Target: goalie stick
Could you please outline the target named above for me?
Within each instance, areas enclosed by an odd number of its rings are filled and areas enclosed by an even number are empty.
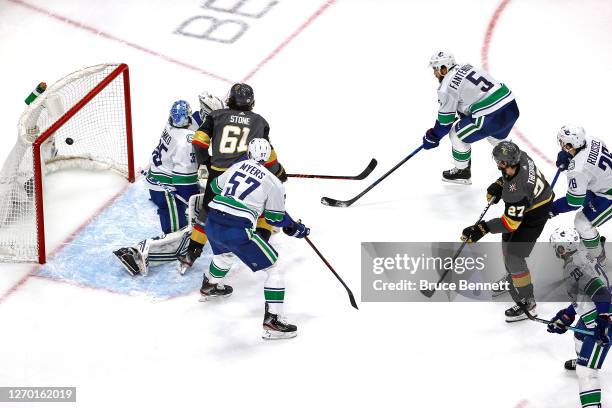
[[[345,176],[323,175],[301,174],[287,174],[287,177],[302,178],[312,178],[327,179],[350,180],[363,180],[375,169],[377,165],[377,159],[372,159],[365,169],[359,174],[355,176]]]
[[[548,325],[548,324],[552,323],[551,321],[539,318],[534,316],[530,313],[522,302],[517,302],[517,304],[520,308],[530,320]],[[586,335],[591,336],[595,336],[595,333],[593,331],[585,330],[575,327],[570,325],[565,327],[569,330]]]
[[[415,155],[423,148],[423,144],[414,151],[381,177],[378,179],[363,191],[352,199],[344,201],[326,197],[321,198],[321,203],[328,206],[341,207],[347,207],[351,205],[360,198],[373,188],[392,173],[398,168]]]
[[[473,224],[476,225],[481,221],[492,204],[495,197],[492,197],[480,215],[479,219]],[[455,253],[452,258],[451,265],[454,265],[455,260],[460,254],[467,243],[467,240],[461,244],[459,248]],[[425,297],[431,298],[435,292],[435,288],[433,289],[422,289],[421,292]],[[435,286],[437,286],[442,283],[448,274],[448,273],[452,271],[452,267],[445,270]]]
[[[358,307],[353,294],[350,289],[330,264],[323,256],[320,252],[307,236],[303,238],[306,240],[306,241],[320,258],[344,287],[348,294],[350,302],[353,307],[358,310]]]

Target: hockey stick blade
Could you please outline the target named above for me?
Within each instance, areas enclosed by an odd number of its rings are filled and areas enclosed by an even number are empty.
[[[344,176],[324,175],[302,174],[287,174],[287,177],[300,178],[313,178],[326,179],[349,180],[362,180],[366,178],[376,167],[378,163],[376,159],[372,159],[365,169],[359,174],[355,176]]]
[[[364,190],[356,196],[349,200],[344,201],[332,199],[328,197],[324,197],[321,199],[321,203],[328,206],[341,207],[347,207],[351,205],[356,201],[363,196],[386,178],[420,151],[423,149],[423,144],[415,150],[397,164],[383,175],[371,184]]]
[[[345,201],[341,200],[337,200],[332,198],[326,197],[322,197],[321,199],[321,203],[328,206],[339,207],[347,207],[351,205],[354,201],[352,200]]]
[[[303,238],[319,257],[345,289],[348,295],[351,306],[356,309],[359,310],[355,299],[353,294],[351,290],[348,286],[331,265],[318,249],[307,236]]]

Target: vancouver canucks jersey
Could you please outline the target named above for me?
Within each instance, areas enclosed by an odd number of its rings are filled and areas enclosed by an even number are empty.
[[[193,140],[193,144],[209,152],[211,168],[218,171],[224,171],[237,161],[240,157],[245,155],[250,141],[255,138],[265,138],[267,141],[270,129],[268,122],[259,114],[249,111],[240,111],[227,108],[213,111],[206,118],[196,133]],[[271,160],[275,160],[275,153],[272,154]]]
[[[461,66],[457,65],[451,69],[443,79],[438,89],[438,99],[439,103],[438,120],[441,125],[449,125],[454,122],[456,114],[475,117],[486,115],[498,110],[515,99],[513,94],[506,85],[496,80],[488,73],[469,64],[465,64]]]
[[[548,217],[548,210],[543,206],[552,201],[553,194],[549,184],[532,159],[525,152],[521,152],[521,155],[517,172],[512,178],[502,178],[503,183],[502,198],[505,204],[505,210],[502,217],[491,220],[486,223],[492,233],[511,232],[517,229],[523,221],[528,224]]]
[[[612,199],[612,154],[608,151],[604,142],[594,137],[586,137],[586,144],[569,163],[567,175],[568,183],[568,188],[566,197],[569,205],[576,207],[583,206],[587,190],[598,195]]]
[[[218,210],[237,217],[248,219],[254,227],[258,218],[262,213],[269,223],[278,225],[285,218],[285,192],[283,183],[262,164],[250,159],[235,163],[220,176],[212,181],[212,190],[217,194],[209,205],[209,208]]]
[[[583,251],[578,251],[564,266],[564,277],[566,281],[566,288],[572,302],[577,312],[581,317],[587,327],[591,328],[595,325],[594,321],[598,314],[593,299],[598,300],[598,291],[603,288],[610,289],[610,283],[605,269],[595,260],[590,260]]]
[[[183,198],[188,199],[190,195],[197,192],[197,165],[194,152],[193,151],[192,140],[195,130],[193,125],[186,128],[180,128],[174,127],[169,123],[167,123],[161,136],[158,144],[152,153],[150,160],[150,169],[146,179],[149,181],[149,189],[164,191],[160,187],[155,185],[158,183],[175,186]]]

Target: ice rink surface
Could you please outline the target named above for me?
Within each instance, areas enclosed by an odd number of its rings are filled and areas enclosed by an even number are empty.
[[[515,92],[521,113],[513,139],[530,154],[551,181],[555,170],[556,130],[566,122],[580,122],[588,132],[609,141],[610,127],[606,112],[611,87],[604,74],[612,60],[612,2],[598,0],[408,1],[340,0],[336,1],[256,0],[146,1],[0,0],[0,79],[3,138],[0,160],[4,160],[15,140],[17,120],[24,107],[23,99],[41,80],[50,83],[77,69],[105,62],[125,62],[130,66],[136,166],[144,167],[164,125],[170,105],[175,99],[187,99],[197,106],[197,94],[205,89],[223,97],[233,81],[247,81],[256,89],[256,110],[271,123],[271,139],[289,173],[358,173],[373,156],[380,165],[365,182],[291,179],[287,184],[287,208],[312,228],[311,237],[359,297],[361,241],[454,241],[485,207],[485,188],[498,176],[486,142],[473,145],[473,186],[444,185],[440,180],[441,171],[450,167],[450,144],[446,138],[437,150],[420,153],[351,208],[328,208],[319,203],[321,195],[348,200],[419,145],[420,139],[435,117],[437,84],[426,62],[439,47],[452,50],[459,61],[486,67]],[[198,303],[199,278],[208,262],[201,262],[182,279],[169,267],[134,284],[112,259],[110,249],[147,237],[156,226],[155,212],[138,183],[131,185],[113,174],[70,171],[50,175],[44,186],[49,265],[45,266],[0,264],[0,386],[76,386],[78,407],[306,406],[457,407],[579,407],[576,377],[563,371],[563,361],[574,356],[571,336],[551,336],[542,325],[524,321],[510,326],[503,319],[504,304],[361,303],[359,312],[350,308],[344,291],[306,243],[279,234],[271,238],[287,276],[286,313],[299,328],[298,338],[280,343],[260,340],[263,277],[236,266],[229,279],[236,293],[220,303]],[[612,403],[612,376],[606,364],[601,372],[604,405]],[[573,213],[552,219],[540,239],[546,240],[553,227],[572,223]],[[204,38],[210,23],[233,20],[226,26]],[[540,304],[540,315],[551,317],[559,304]],[[120,212],[117,206],[131,196],[130,208]],[[499,205],[490,210],[487,219],[502,213]],[[556,186],[557,195],[565,193],[564,181]],[[609,236],[609,224],[600,231]]]

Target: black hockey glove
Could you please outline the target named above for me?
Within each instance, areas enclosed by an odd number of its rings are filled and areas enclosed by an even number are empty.
[[[297,238],[303,238],[309,235],[310,231],[311,230],[304,225],[304,224],[299,221],[295,222],[293,222],[293,224],[289,226],[285,227],[283,227],[283,232],[287,235]]]
[[[465,228],[462,233],[461,240],[470,243],[476,242],[489,232],[489,229],[485,221],[480,221],[478,224]]]
[[[422,139],[423,147],[423,148],[427,150],[435,148],[439,146],[440,138],[436,136],[433,132],[433,129],[428,129]]]
[[[275,172],[275,176],[283,183],[287,181],[287,177],[288,178],[285,170],[283,166],[279,163],[279,169]]]
[[[597,343],[603,347],[607,346],[610,342],[609,330],[610,326],[610,316],[607,314],[599,314],[595,321],[596,325],[594,329],[596,339]]]
[[[567,327],[571,325],[575,319],[576,313],[574,309],[570,307],[570,308],[560,310],[551,321],[547,326],[547,331],[551,333],[563,334],[567,331]]]
[[[488,202],[490,202],[493,197],[493,204],[497,204],[500,200],[502,196],[503,186],[503,180],[501,176],[499,179],[498,179],[487,188],[487,193],[486,197]]]
[[[563,150],[561,150],[558,154],[556,162],[556,166],[562,171],[567,170],[568,166],[573,157],[567,152]]]

